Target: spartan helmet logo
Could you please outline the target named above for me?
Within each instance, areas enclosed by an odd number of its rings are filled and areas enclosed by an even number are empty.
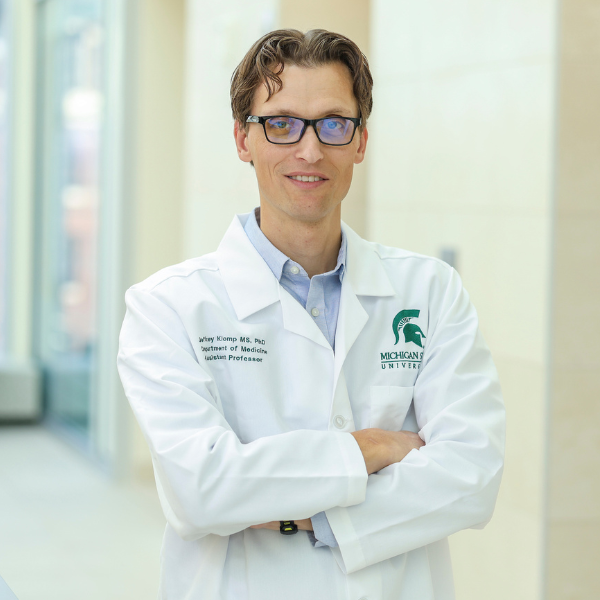
[[[404,333],[405,343],[412,342],[421,347],[423,347],[421,339],[426,337],[418,325],[409,322],[410,320],[419,316],[421,310],[403,310],[396,315],[393,321],[393,329],[396,341],[395,345],[398,343],[400,330]]]

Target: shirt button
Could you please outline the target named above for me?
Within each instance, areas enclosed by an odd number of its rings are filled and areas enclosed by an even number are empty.
[[[344,417],[341,415],[336,415],[334,419],[334,425],[338,428],[340,429],[344,427],[346,421]]]
[[[300,270],[297,266],[293,266],[290,268],[290,272],[295,275],[297,275],[300,271]]]
[[[311,311],[312,316],[314,317],[318,317],[320,313],[318,309],[317,308],[313,308]]]

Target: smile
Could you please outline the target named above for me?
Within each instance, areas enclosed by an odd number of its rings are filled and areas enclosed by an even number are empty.
[[[288,178],[293,179],[297,181],[308,182],[321,181],[326,180],[322,178],[317,176],[287,176]]]

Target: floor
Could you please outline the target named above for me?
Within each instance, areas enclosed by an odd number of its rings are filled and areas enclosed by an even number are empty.
[[[155,600],[157,596],[160,547],[165,524],[153,483],[115,484],[100,470],[54,434],[40,426],[2,426],[0,430],[0,575],[20,600]]]

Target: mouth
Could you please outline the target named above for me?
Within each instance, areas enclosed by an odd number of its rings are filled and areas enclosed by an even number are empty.
[[[309,174],[311,175],[297,174],[292,175],[285,175],[286,178],[292,182],[292,184],[303,189],[313,189],[321,186],[329,180],[321,175]]]

